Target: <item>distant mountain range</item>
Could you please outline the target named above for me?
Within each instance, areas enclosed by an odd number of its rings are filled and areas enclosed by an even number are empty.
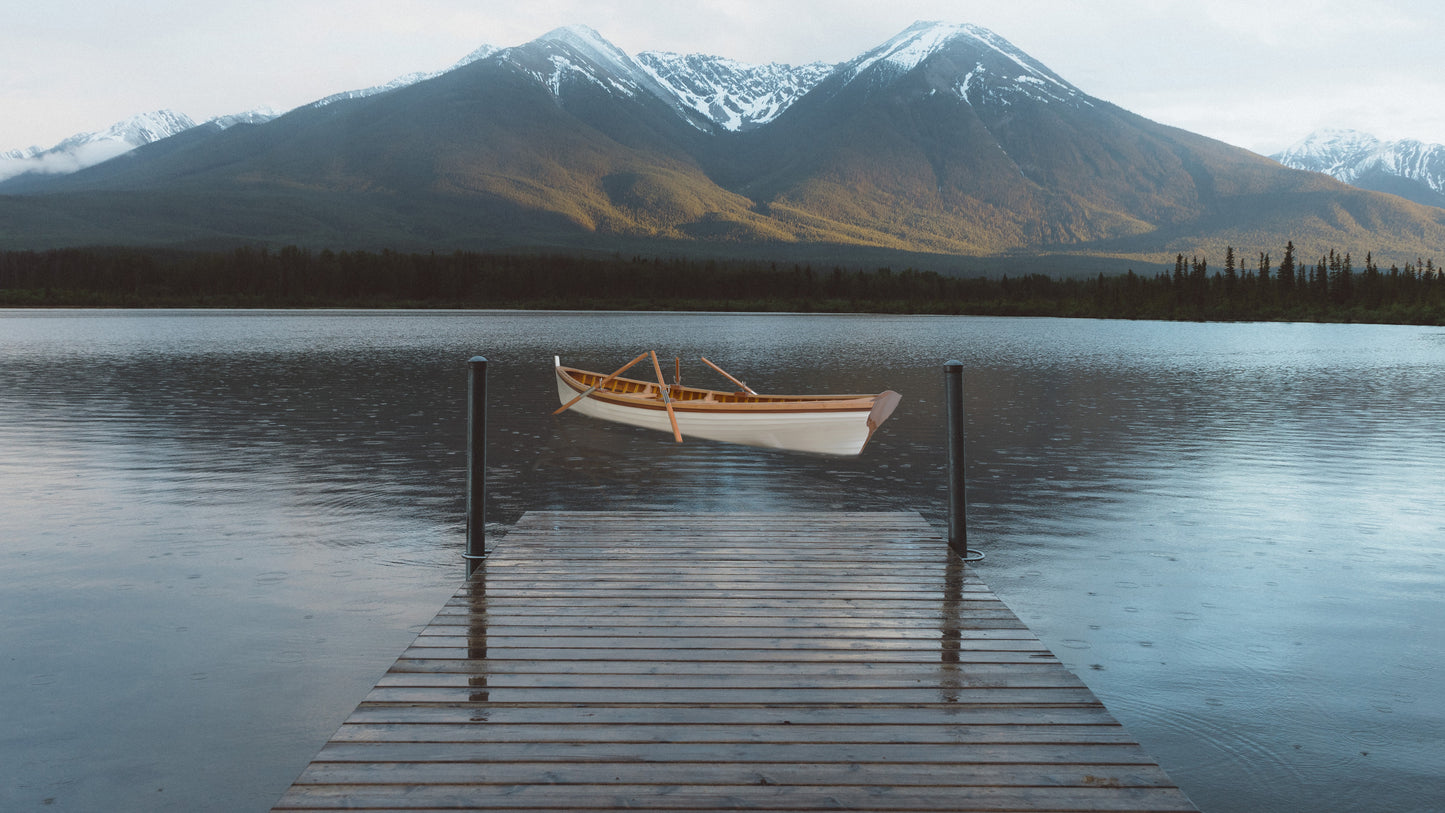
[[[196,123],[187,116],[167,110],[133,116],[104,130],[73,135],[48,149],[34,147],[0,153],[0,182],[30,173],[40,175],[67,174],[109,160],[143,145],[172,136],[195,127]]]
[[[935,265],[1041,268],[1053,258],[1107,258],[1103,264],[1171,262],[1175,254],[1280,251],[1288,239],[1306,253],[1333,247],[1387,259],[1432,256],[1445,244],[1445,210],[1361,189],[1147,119],[1090,96],[993,32],[970,25],[918,23],[874,49],[839,65],[749,65],[718,57],[651,52],[631,57],[587,27],[565,27],[516,48],[483,48],[449,70],[337,96],[250,124],[206,123],[146,142],[122,156],[66,174],[25,174],[0,183],[0,247],[130,244],[209,248],[254,244],[347,248],[625,251],[886,262],[893,255]]]
[[[1281,163],[1294,168],[1325,173],[1341,181],[1361,188],[1394,194],[1426,205],[1445,207],[1445,145],[1424,143],[1414,140],[1383,141],[1370,134],[1344,129],[1329,129],[1316,132],[1273,157]]]
[[[0,152],[0,194],[44,187],[43,178],[23,178],[27,175],[41,176],[67,174],[107,161],[147,144],[176,135],[199,126],[223,129],[239,124],[260,124],[278,117],[279,113],[268,107],[211,119],[199,125],[187,115],[171,110],[163,110],[137,115],[114,124],[105,130],[76,134],[47,149],[36,147]],[[383,85],[337,93],[313,102],[308,106],[319,107],[342,101],[368,97],[437,77],[446,71],[410,73]],[[453,65],[452,70],[495,53],[499,49],[485,44]]]

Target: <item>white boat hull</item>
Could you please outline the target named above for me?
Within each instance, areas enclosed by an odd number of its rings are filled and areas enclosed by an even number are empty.
[[[859,455],[872,434],[869,409],[823,412],[797,411],[793,412],[697,411],[678,405],[674,411],[680,433],[686,438],[698,438],[754,446],[830,455]],[[571,411],[599,419],[671,433],[672,426],[666,408],[642,408],[614,403],[585,396],[571,407]],[[560,402],[566,404],[580,394],[558,374],[556,383]]]

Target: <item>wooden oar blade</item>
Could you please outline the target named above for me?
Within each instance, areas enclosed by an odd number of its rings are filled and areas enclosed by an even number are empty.
[[[597,387],[593,386],[584,391],[554,411],[552,414],[557,415],[579,402],[597,389]]]
[[[681,443],[683,440],[665,380],[655,351],[651,351],[652,360],[659,386],[659,391],[667,412],[676,442]]]
[[[741,388],[741,390],[750,394],[758,394],[747,385],[724,370],[714,363],[702,356],[701,360],[713,369]]]

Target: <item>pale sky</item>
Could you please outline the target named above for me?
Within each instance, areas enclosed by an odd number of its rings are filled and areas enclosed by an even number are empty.
[[[135,114],[168,108],[201,120],[265,106],[281,111],[342,91],[378,85],[409,72],[443,69],[484,43],[504,47],[522,44],[564,24],[585,23],[630,54],[651,50],[710,53],[748,62],[841,62],[885,41],[918,19],[979,24],[1006,38],[1084,91],[1149,118],[1269,155],[1322,127],[1333,126],[1445,144],[1445,4],[1437,0],[1106,0],[1099,2],[1052,0],[704,0],[686,1],[478,0],[135,0],[119,3],[90,0],[0,0],[0,151],[53,144],[78,132],[99,130]]]

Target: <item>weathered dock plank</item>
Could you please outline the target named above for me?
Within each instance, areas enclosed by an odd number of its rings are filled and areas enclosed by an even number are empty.
[[[955,556],[928,523],[914,513],[692,514],[633,512],[535,512],[527,514],[396,662],[274,808],[278,810],[560,810],[1191,811],[1190,802],[1089,691]]]

